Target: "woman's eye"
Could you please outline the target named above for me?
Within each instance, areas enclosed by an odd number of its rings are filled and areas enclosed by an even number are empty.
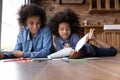
[[[28,23],[31,25],[33,25],[33,22]]]
[[[37,25],[40,25],[40,23],[37,23]]]

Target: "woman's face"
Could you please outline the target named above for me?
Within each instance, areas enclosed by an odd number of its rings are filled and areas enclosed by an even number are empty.
[[[68,39],[69,38],[71,34],[71,30],[70,26],[67,22],[63,22],[58,25],[59,26],[58,31],[58,32],[60,36],[64,41]]]
[[[36,33],[37,33],[40,28],[41,24],[40,21],[40,17],[38,16],[31,16],[33,17],[28,17],[26,21],[27,26],[29,29],[33,37]]]

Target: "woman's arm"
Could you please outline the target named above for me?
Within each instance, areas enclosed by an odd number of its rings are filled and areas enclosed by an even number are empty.
[[[34,39],[35,43],[34,44],[37,44],[33,47],[35,48],[34,51],[31,51],[32,48],[31,47],[33,44],[33,42],[32,44],[30,40],[29,39],[27,43],[23,43],[24,46],[22,46],[23,39],[22,41],[23,38],[21,36],[18,41],[19,41],[19,44],[21,41],[21,45],[20,44],[16,47],[15,48],[13,52],[13,55],[16,57],[27,57],[34,58],[41,57],[39,58],[47,57],[48,54],[49,56],[52,44],[52,40],[51,33],[50,29],[47,27],[45,27],[45,28],[40,31],[42,31],[39,35],[38,38],[37,36],[35,41]],[[26,38],[28,36],[25,36],[25,40]],[[21,51],[21,46],[23,49]],[[42,37],[39,38],[40,35]]]

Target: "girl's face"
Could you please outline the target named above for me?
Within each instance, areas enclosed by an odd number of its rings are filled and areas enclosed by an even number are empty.
[[[33,17],[28,17],[26,21],[27,26],[29,29],[33,37],[36,33],[37,33],[40,28],[41,24],[40,21],[40,17],[38,16],[31,16]]]
[[[59,27],[58,28],[58,32],[60,36],[64,41],[68,39],[69,38],[71,34],[71,30],[70,26],[67,22],[63,22],[58,25]]]

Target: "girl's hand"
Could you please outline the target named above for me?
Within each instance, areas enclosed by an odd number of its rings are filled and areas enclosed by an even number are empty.
[[[71,51],[69,55],[69,58],[74,58],[72,59],[79,58],[80,58],[80,53],[76,51]]]
[[[57,36],[53,35],[52,36],[53,46],[56,47],[55,38]]]
[[[5,58],[5,54],[1,53],[0,54],[0,59],[4,59]]]
[[[22,51],[16,50],[17,51],[13,51],[13,53],[14,57],[19,58],[24,57],[24,53]]]
[[[70,44],[68,43],[67,42],[64,46],[64,48],[66,48],[70,47]]]
[[[89,32],[89,34],[88,39],[91,40],[95,40],[96,38],[95,32],[94,34],[95,29],[91,28]]]

